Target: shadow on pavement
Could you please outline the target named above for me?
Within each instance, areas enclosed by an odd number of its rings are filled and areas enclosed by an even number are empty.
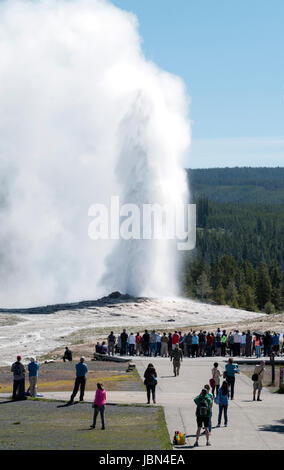
[[[282,419],[277,422],[280,424],[271,425],[273,424],[267,425],[266,425],[259,427],[259,430],[262,431],[275,432],[280,433],[284,433],[284,419]]]

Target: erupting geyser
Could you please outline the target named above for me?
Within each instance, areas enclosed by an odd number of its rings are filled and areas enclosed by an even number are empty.
[[[88,238],[88,209],[94,203],[108,204],[112,195],[119,195],[123,203],[176,204],[185,200],[187,189],[182,167],[182,159],[190,140],[187,99],[183,83],[180,79],[161,70],[154,64],[146,60],[141,50],[136,17],[102,0],[7,0],[0,3],[0,176],[0,307],[16,307],[93,298],[118,290],[136,295],[166,295],[177,292],[175,255],[176,243],[166,241],[136,240],[129,241],[105,240],[93,241]]]

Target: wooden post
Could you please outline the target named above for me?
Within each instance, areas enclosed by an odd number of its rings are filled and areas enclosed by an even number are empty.
[[[273,351],[270,356],[270,361],[272,373],[272,376],[271,385],[275,385],[275,354]]]

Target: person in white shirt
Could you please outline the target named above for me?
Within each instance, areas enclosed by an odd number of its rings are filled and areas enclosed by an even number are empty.
[[[242,335],[240,334],[238,330],[236,330],[234,336],[234,356],[240,356],[240,352],[241,340]]]
[[[246,334],[247,333],[243,332],[241,338],[241,355],[244,356],[245,356],[246,348]]]
[[[129,355],[132,356],[134,355],[134,350],[136,342],[136,339],[133,333],[130,333],[128,340],[129,351]]]
[[[161,337],[160,333],[157,332],[156,335],[157,346],[156,351],[156,355],[159,355],[157,356],[161,355]]]

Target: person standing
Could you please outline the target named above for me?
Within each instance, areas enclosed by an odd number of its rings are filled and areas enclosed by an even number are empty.
[[[175,331],[172,337],[172,346],[174,349],[175,345],[175,344],[179,344],[180,338],[180,337],[177,331]]]
[[[136,346],[136,356],[140,356],[142,349],[142,338],[139,332],[138,331],[135,338]]]
[[[17,361],[12,364],[11,368],[11,372],[13,372],[13,390],[12,399],[15,400],[21,400],[26,399],[25,394],[25,374],[26,370],[24,365],[22,364],[21,359],[22,359],[20,355],[17,356]]]
[[[88,371],[88,368],[84,361],[85,361],[85,357],[81,357],[79,363],[77,363],[75,367],[76,369],[76,377],[74,387],[72,394],[70,398],[69,404],[73,404],[73,401],[80,387],[80,396],[79,401],[83,401],[86,382],[86,375]]]
[[[129,349],[129,354],[130,356],[134,356],[134,353],[136,341],[134,334],[131,332],[128,339]]]
[[[226,355],[227,339],[226,329],[225,331],[224,329],[222,334],[221,341],[221,354],[224,358]]]
[[[160,356],[161,354],[161,336],[159,332],[157,332],[156,335],[156,357],[157,355]]]
[[[144,385],[146,386],[147,392],[147,404],[150,404],[150,398],[152,392],[152,397],[153,403],[156,403],[156,391],[155,393],[157,382],[157,373],[153,365],[154,364],[149,363],[147,368],[144,374]]]
[[[255,401],[256,399],[256,390],[258,393],[257,397],[257,401],[262,401],[260,398],[262,387],[263,387],[262,382],[264,374],[265,368],[264,369],[265,361],[261,361],[260,364],[255,366],[254,373],[256,380],[254,380],[253,385],[253,401]]]
[[[212,388],[213,399],[215,395],[215,389],[216,391],[216,395],[217,395],[219,390],[220,384],[220,378],[221,374],[218,368],[218,363],[216,362],[215,361],[214,366],[212,369],[212,378],[214,382],[214,386],[210,387]]]
[[[144,356],[149,356],[149,348],[150,340],[150,336],[147,329],[145,332],[143,336],[143,346]]]
[[[150,355],[152,358],[152,353],[154,353],[155,358],[157,354],[157,336],[155,330],[153,330],[150,334]]]
[[[202,426],[204,425],[205,429],[206,439],[206,445],[209,446],[211,445],[209,441],[209,427],[210,413],[212,402],[212,400],[208,397],[206,389],[202,389],[200,394],[196,397],[194,399],[195,404],[197,405],[196,412],[197,427],[196,440],[193,447],[196,447],[200,445],[198,443]]]
[[[255,346],[255,348],[256,358],[260,358],[261,356],[261,338],[260,336],[256,334],[255,337],[255,342],[254,340]]]
[[[234,396],[235,376],[236,373],[239,373],[238,365],[233,363],[233,359],[229,357],[228,362],[225,367],[226,380],[231,391],[231,400],[233,400]]]
[[[246,349],[245,351],[246,357],[251,357],[252,353],[252,336],[250,332],[250,330],[248,330],[246,336]]]
[[[199,339],[195,332],[193,332],[192,341],[192,345],[191,349],[192,353],[192,357],[198,357],[198,349]]]
[[[37,393],[37,386],[38,374],[39,364],[36,362],[34,357],[32,357],[30,358],[30,362],[28,365],[29,376],[30,390],[30,396],[32,397],[36,397]]]
[[[114,334],[112,330],[110,334],[108,337],[108,355],[112,354],[113,357],[114,355],[114,350],[116,339],[116,338]]]
[[[211,403],[209,419],[208,432],[209,430],[209,436],[211,435],[212,427],[212,416],[213,398],[214,398],[212,394],[210,392],[210,388],[209,384],[205,384],[207,385],[204,385],[204,389],[208,390],[207,391],[207,395],[211,400],[212,403]],[[205,435],[205,430],[204,433]]]
[[[241,336],[243,336],[238,332],[240,331],[236,330],[234,336],[234,356],[240,356]]]
[[[192,338],[192,335],[190,331],[187,335],[186,340],[186,348],[188,357],[192,356],[191,355]]]
[[[167,357],[168,355],[168,338],[166,334],[166,332],[164,332],[162,337],[161,338],[161,357]]]
[[[120,355],[127,355],[127,346],[128,334],[127,334],[125,329],[123,329],[123,331],[120,336],[121,340],[121,350]]]
[[[105,430],[105,422],[104,417],[106,402],[106,392],[104,388],[102,383],[97,383],[97,388],[93,404],[94,412],[93,419],[93,423],[90,427],[93,429],[97,428],[96,427],[96,422],[98,414],[100,413],[101,418],[102,430]]]
[[[179,348],[179,344],[176,343],[174,348],[171,352],[170,360],[173,361],[173,368],[174,376],[180,375],[179,374],[179,373],[181,362],[183,359],[183,355],[181,349]]]
[[[228,383],[225,381],[223,381],[221,388],[220,388],[216,397],[214,401],[219,407],[218,419],[218,423],[216,427],[220,427],[221,425],[222,414],[224,411],[224,426],[227,427],[228,421],[228,416],[227,416],[229,392],[228,389]]]
[[[168,355],[170,356],[172,349],[172,333],[169,333],[168,336]]]
[[[232,332],[229,333],[228,341],[229,353],[231,357],[234,353],[234,336]]]
[[[241,341],[241,356],[245,356],[246,344],[246,333],[244,332],[242,332]]]

